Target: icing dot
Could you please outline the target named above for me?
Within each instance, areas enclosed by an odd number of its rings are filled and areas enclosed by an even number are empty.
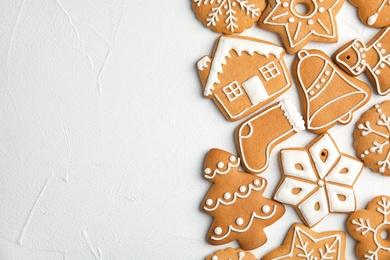
[[[363,152],[365,153],[363,154],[368,155],[369,153],[369,151],[367,150]]]
[[[361,154],[361,157],[364,158],[366,156],[363,154]]]
[[[362,59],[364,60],[361,60],[361,64],[364,64],[362,65],[366,64],[366,60]]]
[[[252,182],[256,185],[259,185],[260,184],[260,180],[256,179]]]
[[[211,199],[207,199],[206,201],[206,205],[211,206],[213,202],[213,200]]]
[[[218,260],[218,257],[217,256],[213,256],[212,259],[213,260]]]
[[[221,3],[222,0],[217,0],[217,3]]]
[[[223,196],[225,197],[223,198],[227,200],[231,198],[231,194],[228,192],[226,192]]]
[[[383,62],[380,66],[381,68],[385,68],[385,64]]]
[[[376,70],[375,73],[375,74],[379,75],[381,73],[380,70]]]
[[[214,233],[217,235],[223,234],[222,233],[222,228],[220,227],[218,227],[214,229]]]
[[[211,169],[210,168],[206,168],[204,172],[207,174],[210,174],[211,173]]]
[[[325,11],[324,7],[320,7],[322,8],[319,8],[319,12],[322,13]]]
[[[243,257],[245,256],[245,253],[243,252],[239,252],[238,256],[242,258]]]
[[[242,218],[237,218],[236,220],[236,224],[239,226],[243,225],[244,221]]]
[[[357,72],[358,70],[358,72],[362,70],[362,68],[361,67],[357,67],[356,70]]]
[[[355,43],[354,45],[355,47],[359,47],[360,46],[359,43]]]
[[[308,25],[313,25],[314,23],[314,21],[313,20],[309,20],[308,23]]]
[[[361,48],[360,47],[359,52],[363,53],[365,51],[363,50],[365,49]]]
[[[320,85],[316,85],[315,88],[318,89],[320,88]]]
[[[386,51],[387,50],[383,49],[381,51],[382,54],[386,53]]]
[[[223,168],[224,167],[224,163],[223,162],[219,162],[217,165],[218,168]]]
[[[264,205],[261,210],[262,210],[262,212],[266,214],[270,212],[271,209],[270,208],[268,205]]]
[[[224,9],[227,9],[229,7],[226,5],[224,5]]]
[[[239,189],[240,192],[245,192],[246,190],[246,186],[241,186]]]
[[[330,72],[329,71],[325,71],[325,75],[328,76],[330,75]]]
[[[236,159],[236,157],[234,156],[230,156],[229,160],[232,162],[234,162]]]
[[[233,2],[232,5],[233,7],[236,6],[236,2]]]
[[[379,171],[380,172],[382,173],[386,170],[384,168],[380,168]]]
[[[366,54],[362,54],[361,56],[363,59],[366,58]]]
[[[324,181],[323,180],[319,180],[318,183],[318,185],[322,187],[324,185]]]
[[[295,21],[296,20],[292,17],[287,20],[291,23],[294,23]]]
[[[309,91],[311,92],[308,94],[313,95],[316,93],[314,91]]]
[[[323,83],[327,81],[323,78],[320,80],[322,84]]]
[[[284,2],[283,5],[283,7],[288,7],[290,5],[286,2]]]
[[[376,103],[375,108],[379,108],[379,104],[377,104]]]
[[[382,113],[382,110],[380,109],[378,109],[378,113]]]
[[[382,45],[381,43],[377,43],[377,45],[375,45],[379,48],[383,46]]]

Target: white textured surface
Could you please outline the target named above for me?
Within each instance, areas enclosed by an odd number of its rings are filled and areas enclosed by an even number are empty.
[[[238,123],[228,123],[210,100],[203,99],[195,65],[200,56],[210,53],[218,35],[204,28],[191,11],[189,0],[158,1],[134,0],[4,0],[0,2],[1,16],[0,33],[0,260],[157,259],[200,259],[220,248],[207,245],[205,238],[212,218],[200,212],[199,205],[211,184],[202,179],[201,169],[204,157],[209,148],[216,147],[235,152],[233,132]],[[366,42],[378,31],[364,26],[356,19],[355,9],[346,2],[338,16],[340,39],[338,44],[309,44],[307,48],[320,48],[330,54],[345,42],[359,36]],[[358,208],[363,208],[374,195],[388,194],[390,179],[372,173],[367,168],[356,183]],[[276,224],[266,229],[270,242],[253,252],[260,257],[280,244],[291,223],[299,220],[295,210],[287,206],[287,214]],[[276,148],[272,155],[270,168],[263,176],[270,181],[265,195],[271,195],[280,178],[276,151],[283,147],[304,146],[315,136],[303,131]],[[374,94],[370,103],[357,113],[352,123],[346,127],[335,126],[330,132],[343,152],[354,154],[352,146],[352,133],[354,124],[363,111],[384,98]],[[347,215],[330,215],[316,227],[316,231],[344,228]],[[243,34],[281,43],[276,35],[254,27]],[[348,239],[347,259],[354,259],[354,241]],[[294,86],[286,95],[298,106],[297,92]],[[288,65],[292,62],[294,56],[287,56]]]

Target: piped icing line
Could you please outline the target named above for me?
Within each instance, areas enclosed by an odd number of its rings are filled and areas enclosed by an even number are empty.
[[[204,210],[209,211],[213,211],[217,209],[220,204],[227,206],[230,205],[234,204],[238,197],[239,198],[243,199],[246,198],[250,195],[252,190],[254,191],[258,191],[262,190],[265,186],[265,182],[264,178],[261,182],[261,186],[257,187],[256,187],[251,184],[248,185],[248,190],[246,193],[246,194],[241,195],[237,192],[234,192],[233,197],[234,198],[230,201],[224,201],[223,199],[219,198],[218,198],[216,203],[214,207],[210,208],[206,206],[204,206]]]
[[[211,62],[211,60],[209,56],[204,56],[204,57],[200,59],[197,63],[197,67],[199,71],[202,71],[209,66],[208,65],[207,63]]]
[[[220,237],[211,236],[211,239],[217,241],[222,240],[228,237],[232,231],[235,232],[241,233],[245,232],[249,229],[252,224],[252,223],[255,218],[259,219],[264,220],[272,218],[275,215],[277,207],[276,204],[273,208],[273,209],[272,213],[267,216],[260,216],[255,213],[257,212],[253,212],[251,215],[251,218],[248,224],[244,229],[240,229],[236,228],[231,225],[229,225],[228,231],[224,236]]]
[[[293,128],[296,133],[300,132],[305,130],[305,125],[304,121],[302,117],[299,113],[298,111],[289,99],[285,99],[281,101],[280,102],[281,109],[284,111],[284,114]]]
[[[236,164],[234,164],[230,162],[229,161],[228,166],[226,170],[224,171],[220,171],[217,169],[216,168],[211,176],[206,173],[206,170],[210,168],[206,168],[205,171],[205,178],[209,179],[213,179],[214,178],[216,174],[224,175],[228,173],[231,169],[232,168],[239,167],[240,163],[240,158],[237,157],[237,161]]]
[[[230,58],[231,56],[229,52],[233,50],[240,56],[244,51],[252,56],[256,53],[263,55],[267,57],[271,54],[275,55],[279,59],[281,54],[285,51],[283,48],[275,45],[267,44],[255,41],[240,38],[230,37],[226,37],[222,36],[219,40],[217,48],[214,54],[208,79],[206,85],[205,84],[204,96],[208,96],[212,94],[212,90],[214,90],[214,84],[219,84],[218,74],[222,74],[223,70],[222,66],[226,64],[226,58]]]

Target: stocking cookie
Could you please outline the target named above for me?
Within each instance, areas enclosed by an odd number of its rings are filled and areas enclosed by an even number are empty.
[[[284,215],[285,209],[283,205],[270,199],[265,198],[262,196],[267,185],[267,180],[244,172],[239,171],[240,162],[239,158],[227,152],[217,149],[211,149],[206,158],[204,165],[204,178],[213,183],[210,189],[202,203],[201,210],[205,213],[215,217],[207,237],[208,242],[213,245],[219,245],[228,243],[237,239],[243,250],[252,250],[261,246],[268,240],[263,229],[272,224]]]
[[[346,237],[344,231],[330,231],[318,233],[315,232],[301,224],[295,223],[290,228],[282,246],[275,249],[262,258],[262,260],[309,260],[307,259],[314,260],[345,260]]]
[[[274,147],[295,134],[305,129],[302,118],[293,105],[287,100],[283,100],[262,111],[239,126],[236,130],[235,136],[237,147],[243,163],[243,167],[249,172],[257,174],[264,172],[267,168],[269,163],[269,157]]]
[[[248,252],[245,251],[241,249],[228,248],[225,250],[220,250],[213,254],[209,255],[206,259],[207,260],[257,260],[257,259],[252,253]]]
[[[308,131],[318,134],[324,133],[336,124],[348,124],[352,119],[353,113],[368,102],[371,96],[371,91],[369,86],[365,83],[347,74],[336,66],[326,54],[318,50],[303,50],[298,53],[293,65],[293,75],[298,86],[304,118],[306,122]]]
[[[349,2],[358,8],[358,14],[361,21],[368,26],[376,28],[381,28],[390,25],[390,0],[349,0]]]
[[[382,103],[376,105],[364,113],[359,120],[356,125],[357,126],[354,132],[354,146],[358,157],[365,163],[363,164],[374,171],[374,172],[382,174],[386,176],[390,176],[390,144],[389,140],[390,136],[390,101],[385,101]]]
[[[325,1],[321,0],[269,0],[267,6],[258,22],[259,27],[278,33],[280,36],[288,53],[293,54],[300,50],[308,43],[313,41],[322,42],[338,42],[337,26],[335,17],[345,0],[329,0]]]
[[[355,212],[350,215],[347,221],[347,229],[349,233],[357,242],[355,251],[359,260],[367,260],[371,259],[373,260],[390,259],[390,221],[389,217],[390,211],[390,197],[382,195],[375,198],[370,202],[366,210],[360,210]]]
[[[250,114],[261,107],[267,104],[288,90],[291,86],[291,79],[287,68],[283,58],[285,52],[283,48],[274,44],[257,39],[241,36],[222,36],[218,40],[214,49],[213,57],[205,56],[198,61],[197,65],[200,78],[203,88],[204,97],[212,99],[224,115],[228,121],[236,121]]]
[[[197,18],[207,27],[218,33],[230,34],[243,32],[246,29],[252,27],[255,22],[259,19],[261,13],[265,7],[265,0],[192,0],[192,8],[196,14]]]
[[[366,45],[360,40],[358,39],[353,40],[342,47],[335,53],[335,61],[340,67],[350,75],[357,76],[365,72],[375,85],[379,95],[387,95],[390,91],[390,27],[387,27],[378,34]],[[388,16],[388,17],[390,21],[390,16]]]
[[[274,199],[280,202],[296,207],[299,214],[307,226],[311,227],[317,224],[329,213],[345,213],[354,211],[356,208],[355,196],[353,186],[356,180],[359,176],[363,168],[363,164],[357,159],[344,153],[339,152],[338,148],[334,141],[329,134],[325,134],[318,137],[305,148],[298,148],[282,149],[280,153],[280,160],[283,176],[275,192]]]

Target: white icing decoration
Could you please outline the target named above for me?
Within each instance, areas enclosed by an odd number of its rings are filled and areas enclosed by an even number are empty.
[[[206,171],[207,169],[211,169],[210,168],[206,168],[205,173],[206,173],[205,178],[209,179],[213,179],[214,178],[216,174],[223,175],[227,174],[232,168],[236,168],[240,166],[240,159],[239,157],[236,163],[237,164],[228,163],[228,166],[226,170],[224,171],[220,171],[217,169],[216,168],[211,176],[210,177],[211,170],[207,172]]]
[[[237,260],[243,260],[243,259],[245,256],[245,252],[239,252],[238,257],[240,258]]]
[[[207,199],[206,201],[206,205],[211,206],[213,204],[213,200],[211,199]]]
[[[317,181],[317,177],[311,165],[311,162],[308,153],[305,151],[295,150],[291,150],[287,149],[281,151],[281,162],[284,174],[288,176],[293,176],[312,181],[314,182]],[[302,166],[303,170],[300,170],[295,167],[298,163]]]
[[[319,175],[322,180],[329,171],[337,160],[339,159],[340,155],[340,154],[334,142],[329,135],[330,134],[324,134],[323,137],[314,144],[309,148],[309,151],[314,162]],[[327,158],[325,162],[322,161],[321,156],[321,152],[324,150],[328,151],[327,152]]]
[[[217,227],[214,229],[214,233],[217,235],[223,234],[222,233],[222,228],[221,227]]]
[[[231,194],[228,192],[226,192],[223,197],[225,200],[229,200],[231,198]]]
[[[329,213],[326,195],[324,188],[320,188],[314,193],[306,200],[299,205],[298,207],[303,217],[309,226],[311,227],[313,226],[319,222]],[[315,206],[317,203],[321,206],[320,207],[318,211],[315,210]]]
[[[320,187],[324,186],[324,181],[323,180],[319,180],[318,183],[318,184]]]
[[[243,225],[244,221],[242,218],[237,218],[236,220],[236,224],[239,226]]]
[[[223,162],[219,162],[217,165],[217,167],[221,169],[222,168],[224,167],[224,163]]]
[[[331,171],[325,178],[326,182],[331,182],[343,184],[351,186],[352,185],[353,185],[363,169],[363,163],[355,159],[342,155],[340,159],[336,165]],[[340,172],[345,169],[347,169],[347,173],[342,174]]]
[[[245,186],[241,186],[239,189],[239,191],[243,193],[244,192],[246,191],[246,187]]]
[[[218,74],[222,74],[223,70],[222,65],[226,65],[226,58],[232,56],[228,53],[233,50],[240,56],[244,51],[251,55],[255,53],[268,57],[272,53],[278,60],[283,52],[283,48],[273,45],[250,40],[230,37],[226,37],[222,36],[219,41],[218,45],[213,58],[209,76],[205,88],[204,95],[208,96],[212,94],[212,90],[214,90],[214,84],[219,84]]]
[[[243,199],[247,198],[250,195],[252,191],[259,191],[263,189],[265,187],[266,183],[264,179],[261,182],[261,186],[257,187],[252,186],[252,184],[249,184],[248,187],[247,193],[243,194],[239,194],[238,192],[234,192],[233,195],[233,199],[232,199],[229,201],[225,201],[219,198],[217,200],[214,206],[212,207],[206,207],[211,205],[204,206],[203,209],[207,211],[213,211],[217,209],[220,204],[227,206],[234,204],[238,197],[239,199]]]
[[[302,182],[295,179],[290,178],[286,177],[281,185],[277,190],[274,197],[275,200],[281,202],[285,204],[296,206],[297,205],[310,193],[317,187],[317,185],[313,183]],[[302,190],[297,194],[292,194],[293,189],[298,189]]]
[[[212,61],[211,60],[209,56],[205,56],[200,60],[198,61],[197,66],[199,71],[202,71],[209,66],[206,64]]]
[[[329,202],[329,206],[330,212],[335,212],[342,213],[351,212],[355,210],[356,206],[354,193],[353,189],[336,185],[328,184],[326,186]],[[339,195],[341,195],[345,197],[345,201],[340,200],[338,196]]]
[[[236,158],[235,156],[230,156],[229,160],[231,161],[229,162],[233,162],[237,159]]]
[[[268,214],[269,213],[271,209],[270,206],[266,205],[265,204],[262,208],[262,212],[266,214]]]
[[[212,259],[213,260],[218,260],[218,257],[217,256],[213,256]]]
[[[255,218],[258,219],[265,220],[270,219],[274,216],[276,212],[277,207],[276,204],[273,208],[272,213],[268,215],[264,216],[260,216],[255,213],[257,212],[253,212],[251,215],[251,217],[248,224],[245,228],[242,229],[236,228],[231,225],[229,225],[228,230],[226,234],[220,237],[212,236],[211,237],[212,240],[216,240],[217,241],[222,240],[229,236],[231,232],[235,232],[242,233],[247,231],[251,226]]]
[[[250,99],[251,103],[255,105],[268,99],[270,97],[269,96],[262,82],[258,76],[254,76],[242,83],[242,85]]]
[[[210,168],[206,168],[204,172],[206,173],[204,174],[210,174],[211,173],[211,169]]]
[[[256,186],[260,184],[260,180],[259,179],[255,179],[253,182]]]
[[[369,25],[374,25],[377,20],[377,19],[379,16],[378,12],[377,14],[376,12],[375,14],[369,17],[367,23]]]
[[[305,130],[305,125],[302,117],[294,106],[289,99],[285,99],[280,101],[280,105],[282,110],[284,111],[285,115],[293,127],[294,131],[297,132],[297,133]]]

